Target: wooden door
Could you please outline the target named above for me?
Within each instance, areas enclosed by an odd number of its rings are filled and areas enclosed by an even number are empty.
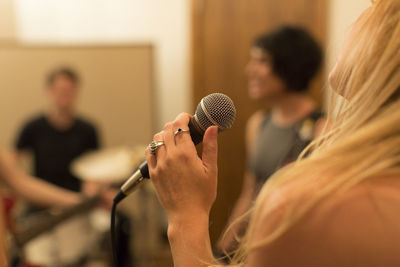
[[[245,165],[244,133],[246,121],[260,106],[248,98],[246,80],[244,69],[249,57],[249,49],[254,37],[282,24],[287,23],[300,25],[308,29],[323,46],[325,42],[326,8],[327,4],[325,0],[193,0],[193,34],[192,38],[193,56],[194,105],[198,104],[199,100],[210,93],[221,92],[226,94],[232,98],[237,109],[237,118],[233,128],[221,134],[219,141],[219,173],[218,196],[211,215],[211,238],[213,242],[217,239],[223,228],[240,191]],[[313,84],[312,94],[319,100],[322,84],[321,75]]]

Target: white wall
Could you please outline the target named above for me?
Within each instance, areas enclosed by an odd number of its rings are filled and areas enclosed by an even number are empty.
[[[329,7],[329,18],[327,31],[328,35],[328,42],[327,57],[328,71],[334,66],[342,45],[350,28],[352,24],[357,18],[367,7],[371,5],[371,0],[330,0]]]
[[[191,102],[190,59],[189,45],[190,35],[190,1],[184,0],[79,0],[15,0],[17,36],[20,40],[27,43],[77,44],[144,43],[152,43],[155,47],[155,77],[156,101],[154,105],[158,105],[157,120],[156,124],[159,128],[167,121],[173,119],[178,113],[183,111],[192,112]]]
[[[15,39],[14,11],[13,7],[14,7],[12,0],[0,0],[0,41],[5,42],[11,41]]]

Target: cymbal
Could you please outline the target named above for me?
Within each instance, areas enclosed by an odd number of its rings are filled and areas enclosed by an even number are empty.
[[[121,182],[128,178],[132,174],[134,170],[145,158],[145,146],[125,147],[116,147],[103,149],[86,153],[81,156],[72,162],[71,167],[72,173],[81,179],[86,181],[109,182]]]

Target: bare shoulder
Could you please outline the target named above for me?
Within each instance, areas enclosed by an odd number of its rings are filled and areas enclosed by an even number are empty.
[[[327,121],[326,117],[322,117],[318,119],[315,124],[314,137],[318,137],[322,132],[325,127],[329,127],[328,121]]]
[[[266,114],[265,110],[260,110],[254,113],[253,113],[247,121],[246,128],[246,143],[248,148],[252,145],[257,137],[258,130],[260,126],[260,125],[264,118]]]
[[[250,116],[247,122],[247,127],[253,127],[260,124],[263,119],[267,113],[265,110],[258,110]]]
[[[318,202],[303,218],[298,221],[278,239],[269,245],[261,247],[249,255],[250,266],[319,266],[331,267],[336,266],[350,266],[354,267],[363,266],[384,266],[389,267],[400,266],[400,256],[397,251],[400,246],[400,189],[400,177],[377,179],[362,183],[344,192],[330,196]],[[260,242],[264,237],[271,233],[272,229],[282,222],[282,216],[292,203],[284,200],[294,188],[281,193],[278,201],[282,207],[275,214],[265,213],[260,216],[256,228],[257,235],[254,239],[254,243]],[[312,198],[316,196],[317,192],[309,192],[308,197]],[[293,207],[301,208],[301,204]]]

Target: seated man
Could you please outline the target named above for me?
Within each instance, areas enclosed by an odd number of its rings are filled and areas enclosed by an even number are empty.
[[[17,156],[24,151],[32,152],[34,159],[34,175],[54,185],[77,192],[89,187],[87,183],[83,184],[79,178],[72,174],[70,168],[71,162],[87,151],[98,149],[99,145],[97,131],[91,123],[78,116],[75,111],[79,88],[79,76],[70,68],[60,68],[51,71],[46,80],[46,91],[48,106],[45,112],[29,120],[22,128],[17,138],[16,144]],[[85,257],[84,252],[89,250],[83,247],[93,232],[88,221],[81,218],[74,218],[53,231],[53,236],[46,241],[38,242],[41,246],[28,245],[27,255],[34,255],[32,261],[40,255],[47,255],[48,261],[41,258],[37,261],[46,261],[50,266],[53,262],[71,264]],[[28,211],[28,215],[41,210],[41,207],[31,206]],[[80,240],[76,242],[71,236]]]

